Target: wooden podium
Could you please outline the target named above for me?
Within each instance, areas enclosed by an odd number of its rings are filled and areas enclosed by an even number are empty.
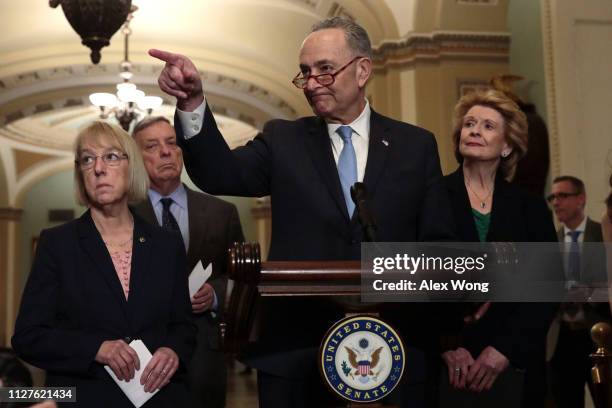
[[[261,262],[259,243],[237,243],[229,251],[228,270],[229,278],[234,281],[227,312],[225,326],[222,330],[224,349],[234,356],[248,341],[255,319],[255,301],[258,296],[277,296],[281,297],[296,296],[359,296],[361,292],[360,282],[361,268],[361,261],[305,261],[293,262],[277,261]],[[374,314],[377,304],[360,305],[356,303],[343,305],[347,315],[359,312]],[[346,401],[346,407],[382,407],[381,403],[355,403]]]
[[[360,294],[360,278],[361,266],[359,261],[328,261],[324,262],[310,261],[289,262],[277,261],[261,262],[259,243],[237,243],[229,250],[228,271],[229,277],[234,283],[226,315],[226,324],[223,337],[225,350],[235,354],[248,340],[255,316],[254,304],[257,296],[344,296]],[[364,308],[348,308],[347,313],[372,311],[372,304]]]

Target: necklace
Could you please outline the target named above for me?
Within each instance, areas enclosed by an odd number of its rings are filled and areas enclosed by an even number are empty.
[[[489,191],[487,195],[483,198],[480,197],[471,187],[469,178],[466,177],[466,184],[468,188],[480,202],[480,208],[485,210],[486,206],[486,202],[491,195],[492,195],[493,189],[492,187]]]
[[[123,247],[132,241],[132,237],[129,238],[129,239],[122,243],[116,244],[105,241],[104,242],[107,246],[112,247],[119,247],[117,248]]]

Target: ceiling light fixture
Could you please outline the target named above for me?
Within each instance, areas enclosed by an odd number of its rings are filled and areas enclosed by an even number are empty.
[[[89,95],[89,101],[100,109],[100,117],[106,119],[113,113],[124,130],[128,131],[132,123],[138,120],[145,115],[150,115],[153,111],[161,106],[163,101],[161,97],[155,96],[147,96],[144,92],[140,90],[130,81],[133,76],[132,69],[132,65],[129,59],[129,37],[132,32],[129,25],[137,8],[133,4],[121,30],[124,37],[124,60],[121,62],[119,75],[123,81],[115,86],[117,89],[116,94],[106,93],[94,93]]]

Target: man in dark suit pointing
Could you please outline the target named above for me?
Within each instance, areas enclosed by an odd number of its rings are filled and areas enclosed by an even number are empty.
[[[378,225],[377,238],[381,241],[401,241],[434,240],[451,238],[448,202],[440,184],[441,173],[435,137],[426,130],[385,117],[373,111],[365,97],[365,88],[372,72],[371,45],[366,31],[356,23],[339,17],[317,23],[303,42],[299,57],[299,71],[292,83],[303,91],[316,116],[290,121],[274,120],[267,123],[262,133],[246,145],[231,151],[221,136],[205,98],[197,69],[187,57],[153,49],[149,54],[166,62],[158,81],[162,90],[177,98],[176,125],[188,172],[196,184],[210,193],[246,196],[272,196],[272,236],[269,260],[359,260],[362,233],[348,189],[356,181],[364,182],[369,192],[369,207]],[[315,351],[326,329],[342,315],[331,303],[311,298],[265,300],[263,308],[259,342],[244,360],[257,369],[260,407],[298,407],[323,406],[314,399],[318,393],[307,391],[320,383],[316,367]]]
[[[207,407],[222,408],[225,404],[226,377],[225,360],[219,344],[219,320],[222,316],[227,280],[226,270],[228,249],[233,243],[244,239],[236,207],[213,196],[193,191],[181,183],[181,174],[183,166],[181,149],[177,146],[174,128],[165,117],[149,117],[137,124],[133,132],[133,137],[141,149],[146,169],[151,183],[148,198],[134,208],[139,215],[151,223],[177,230],[186,248],[188,273],[200,260],[205,268],[211,262],[213,271],[209,279],[191,299],[194,321],[198,328],[196,348],[188,371],[188,376],[194,407]]]

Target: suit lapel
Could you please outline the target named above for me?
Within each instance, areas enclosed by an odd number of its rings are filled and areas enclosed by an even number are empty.
[[[156,216],[150,199],[147,194],[147,198],[134,206],[134,210],[147,222],[152,225],[159,225],[159,223]]]
[[[562,225],[557,231],[557,237],[559,242],[562,243],[564,242],[564,229]]]
[[[477,232],[467,191],[465,187],[463,173],[461,165],[456,171],[448,176],[449,180],[448,186],[451,198],[451,202],[453,207],[453,211],[459,234],[466,242],[479,242],[479,237]]]
[[[346,220],[349,220],[348,213],[342,190],[337,168],[334,159],[330,140],[325,122],[319,118],[313,118],[310,126],[308,129],[308,136],[306,139],[307,148],[314,164],[333,199]]]
[[[111,258],[103,241],[101,236],[94,225],[90,209],[84,215],[80,217],[77,228],[81,245],[85,252],[93,263],[96,273],[102,276],[116,300],[124,314],[127,318],[126,301],[122,287],[116,272]]]
[[[490,224],[487,236],[487,242],[504,241],[512,241],[517,239],[514,222],[521,217],[516,213],[520,206],[516,201],[516,197],[512,195],[508,189],[508,185],[501,174],[501,171],[498,171],[495,179],[492,203]]]
[[[129,308],[132,314],[134,314],[135,308],[146,291],[146,275],[149,268],[149,264],[153,249],[153,245],[150,232],[148,230],[149,227],[138,216],[134,215],[133,249],[132,250],[132,260],[130,276],[130,290],[128,300]]]
[[[584,238],[583,242],[602,242],[601,230],[600,226],[588,217],[585,226]]]
[[[384,125],[382,117],[372,110],[371,115],[368,154],[367,162],[363,181],[367,188],[370,196],[373,195],[381,175],[385,167],[390,147],[388,136],[389,128]]]
[[[593,270],[591,265],[594,260],[593,256],[588,256],[593,254],[592,250],[595,246],[589,243],[597,242],[601,242],[601,239],[596,239],[598,238],[596,232],[597,225],[589,218],[587,217],[583,239],[583,243],[586,243],[586,248],[583,244],[581,251],[581,258],[582,278],[586,280],[593,278],[592,276],[584,276],[588,273]]]
[[[187,264],[189,273],[191,270],[199,260],[200,250],[203,246],[202,244],[206,237],[207,231],[209,230],[206,217],[204,215],[206,212],[208,203],[204,200],[200,200],[196,193],[185,186],[187,197],[188,216],[189,240],[189,247],[187,253]]]

